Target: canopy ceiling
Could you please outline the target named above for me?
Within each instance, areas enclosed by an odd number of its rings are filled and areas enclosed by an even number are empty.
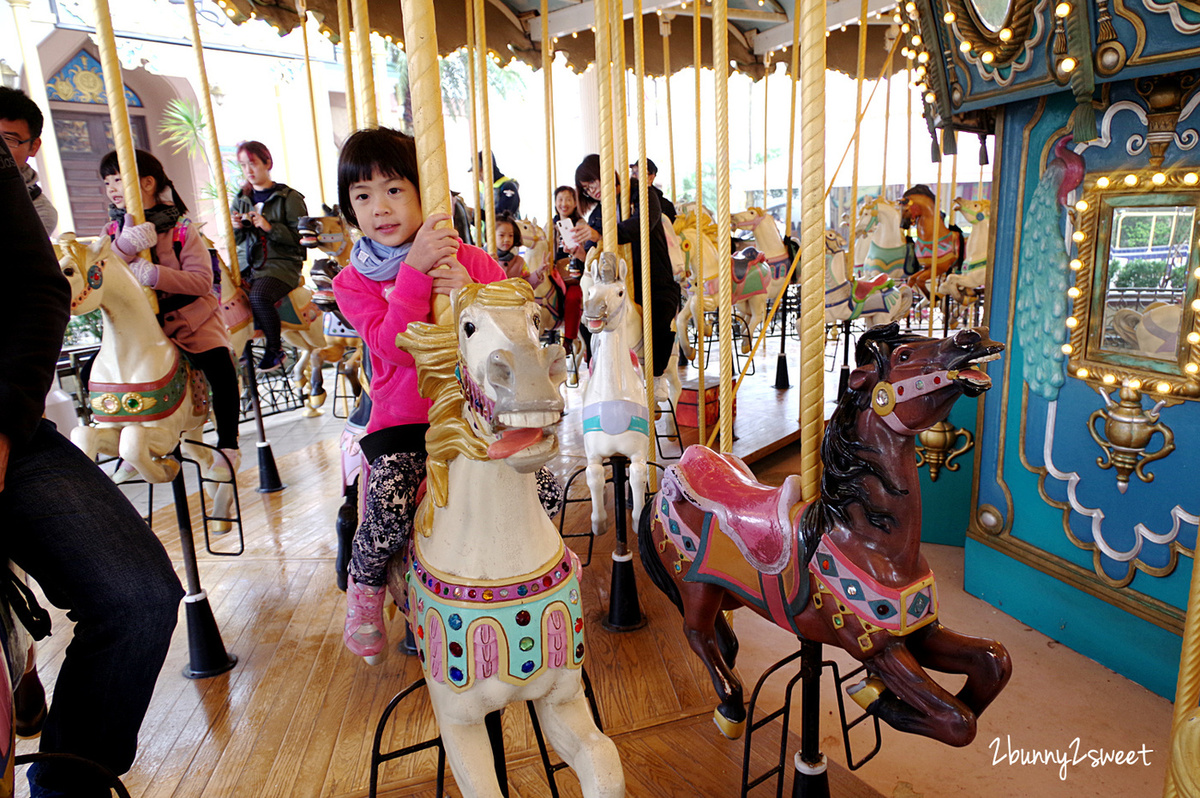
[[[729,0],[729,55],[733,68],[758,79],[764,73],[764,59],[789,63],[795,0],[736,0]],[[540,68],[542,23],[539,0],[486,0],[487,45],[505,64],[517,58],[536,68]],[[645,67],[649,75],[663,74],[663,40],[659,21],[667,21],[670,32],[670,72],[693,66],[693,4],[682,9],[680,0],[643,0],[646,43]],[[555,52],[562,52],[571,68],[581,71],[594,59],[593,3],[549,0],[549,26]],[[827,66],[853,76],[856,71],[859,3],[841,0],[828,5]],[[294,0],[225,0],[221,3],[234,21],[263,20],[286,32],[300,24]],[[875,79],[883,68],[887,50],[886,34],[895,0],[869,0],[866,76]],[[466,44],[466,0],[437,0],[437,36],[440,53],[450,54]],[[405,37],[399,0],[369,0],[370,28],[401,43]],[[337,41],[337,0],[308,0],[308,8],[333,41]],[[711,65],[711,8],[702,4],[702,63]],[[634,67],[632,2],[625,0],[627,67]],[[895,58],[893,71],[903,66],[902,59]]]

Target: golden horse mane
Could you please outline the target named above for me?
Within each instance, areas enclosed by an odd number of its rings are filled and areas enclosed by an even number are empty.
[[[464,397],[456,373],[460,360],[458,348],[458,320],[463,310],[476,304],[486,307],[519,307],[533,300],[533,292],[528,282],[518,277],[486,285],[473,283],[459,290],[452,301],[449,321],[445,324],[413,323],[397,337],[397,345],[411,354],[417,366],[419,389],[422,395],[432,400],[429,416],[430,427],[426,434],[427,464],[427,495],[418,509],[415,524],[416,531],[427,536],[432,530],[435,507],[445,507],[448,501],[448,465],[459,454],[478,460],[487,460],[487,444],[478,437],[463,416]]]
[[[707,237],[715,243],[718,233],[718,228],[709,215],[702,211],[698,212],[690,210],[677,217],[674,225],[675,231],[681,237],[688,231],[694,231]]]

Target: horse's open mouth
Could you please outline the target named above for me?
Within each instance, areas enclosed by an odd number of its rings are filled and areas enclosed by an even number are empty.
[[[501,413],[496,419],[495,430],[499,436],[497,440],[490,444],[487,451],[490,459],[496,460],[509,458],[520,453],[533,455],[538,453],[543,449],[556,447],[557,438],[548,429],[559,422],[561,414],[548,411],[528,411],[524,412]]]
[[[582,320],[590,332],[594,334],[603,331],[607,323],[607,317],[590,317],[585,315]]]
[[[958,369],[952,380],[961,386],[965,394],[969,396],[978,396],[991,387],[991,379],[987,374],[972,367],[977,365],[999,359],[1000,351],[988,347],[988,351],[981,355],[972,357],[964,362]]]
[[[299,242],[302,247],[311,248],[316,248],[319,244],[318,235],[314,233],[308,233],[301,230]]]

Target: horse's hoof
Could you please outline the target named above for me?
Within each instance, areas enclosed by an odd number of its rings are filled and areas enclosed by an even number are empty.
[[[738,739],[742,736],[745,726],[745,720],[739,721],[732,721],[722,715],[719,707],[714,710],[714,722],[720,731],[727,739],[734,740]]]
[[[363,657],[364,661],[371,666],[376,666],[383,662],[387,657],[387,647],[385,646],[379,654]]]
[[[213,521],[210,526],[210,531],[216,534],[225,534],[232,530],[232,523],[228,521]]]
[[[308,400],[308,404],[311,408],[316,409],[322,407],[326,400],[327,396],[327,391],[322,391],[318,393],[311,394]]]
[[[138,477],[138,473],[135,467],[127,461],[123,460],[113,473],[112,480],[115,484],[121,484],[127,481]]]
[[[875,676],[869,676],[847,689],[847,694],[865,711],[869,711],[870,707],[875,703],[886,689],[885,683],[879,678]]]
[[[311,418],[321,416],[323,412],[307,404],[303,408],[301,415],[305,418]]]

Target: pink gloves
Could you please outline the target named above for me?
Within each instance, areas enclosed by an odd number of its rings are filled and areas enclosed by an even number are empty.
[[[157,236],[154,225],[148,222],[138,225],[134,225],[132,215],[126,214],[123,228],[114,242],[113,248],[125,262],[131,264],[137,258],[139,253],[154,246],[157,242]]]
[[[143,258],[139,257],[135,257],[128,265],[134,276],[142,286],[152,288],[156,287],[158,279],[158,266]]]

